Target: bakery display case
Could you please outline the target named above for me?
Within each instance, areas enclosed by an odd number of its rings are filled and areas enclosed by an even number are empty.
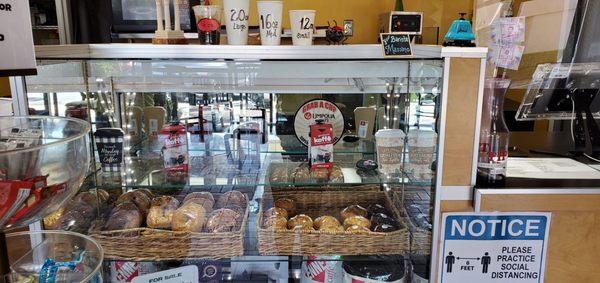
[[[104,280],[129,283],[135,276],[193,265],[201,281],[319,282],[320,276],[336,283],[361,278],[397,283],[429,278],[439,198],[443,184],[444,148],[460,151],[447,133],[448,126],[461,128],[451,133],[470,132],[469,142],[477,130],[446,113],[450,104],[463,100],[477,107],[480,89],[477,84],[486,49],[462,49],[416,45],[412,58],[384,58],[378,45],[293,47],[229,46],[163,46],[111,44],[37,47],[38,75],[22,78],[29,114],[72,117],[88,121],[91,125],[90,144],[94,154],[89,173],[77,196],[43,221],[46,229],[66,230],[87,234],[104,248]],[[451,74],[463,72],[477,74],[473,90],[460,87],[470,84]],[[79,207],[94,207],[95,213],[83,215],[71,212]],[[466,161],[473,155],[472,146],[464,153]],[[450,179],[459,167],[448,169]],[[473,172],[472,163],[463,168]]]

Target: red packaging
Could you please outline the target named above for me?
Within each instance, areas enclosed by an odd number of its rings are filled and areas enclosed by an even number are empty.
[[[343,278],[343,271],[341,257],[339,256],[308,256],[304,258],[301,270],[301,283],[341,283]]]
[[[311,125],[309,134],[310,138],[309,147],[309,161],[312,169],[323,168],[333,168],[333,152],[334,138],[332,124],[325,124],[319,121],[316,124]]]
[[[189,158],[188,154],[187,133],[184,125],[177,123],[164,126],[161,131],[161,138],[163,142],[163,149],[164,167],[167,172],[184,172],[188,170]]]
[[[128,283],[133,281],[136,277],[147,274],[153,273],[158,271],[159,269],[155,263],[149,262],[139,262],[117,261],[113,261],[109,263],[110,267],[110,282],[117,283]]]
[[[6,181],[0,181],[0,226],[4,225],[17,211],[29,196],[34,187],[34,182],[20,181],[8,180]]]

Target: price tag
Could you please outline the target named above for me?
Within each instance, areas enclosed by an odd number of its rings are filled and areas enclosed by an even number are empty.
[[[29,5],[29,1],[17,0],[0,0],[0,76],[33,75],[37,74],[32,31]]]
[[[403,34],[385,33],[380,34],[384,57],[403,57],[412,56],[412,48],[409,35]]]

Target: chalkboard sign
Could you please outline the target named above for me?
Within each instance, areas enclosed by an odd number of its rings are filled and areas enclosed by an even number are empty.
[[[380,34],[384,55],[386,57],[403,57],[412,55],[412,49],[409,35],[403,34],[384,33]]]

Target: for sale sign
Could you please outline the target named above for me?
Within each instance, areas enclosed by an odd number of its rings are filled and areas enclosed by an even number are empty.
[[[0,76],[36,75],[36,65],[30,13],[29,6],[29,1],[19,0],[0,0]]]
[[[457,282],[464,283],[475,282],[479,283],[490,282],[499,282],[524,283],[543,282],[546,253],[551,213],[445,213],[443,217],[442,228],[443,234],[442,245],[439,260],[439,282],[448,283]]]

